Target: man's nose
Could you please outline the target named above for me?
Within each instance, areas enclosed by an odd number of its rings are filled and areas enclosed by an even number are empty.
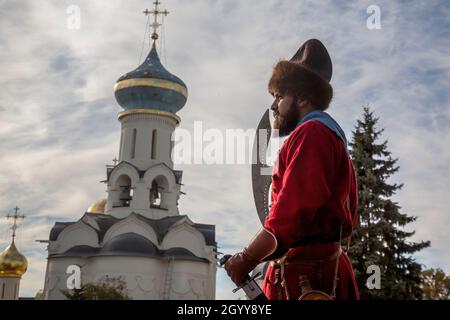
[[[275,99],[272,104],[270,109],[273,111],[276,111],[278,109],[277,100],[278,99]]]

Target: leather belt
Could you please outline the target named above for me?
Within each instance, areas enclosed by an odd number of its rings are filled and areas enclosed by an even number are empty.
[[[293,264],[300,264],[313,265],[322,264],[326,262],[334,260],[340,256],[342,252],[342,248],[339,246],[338,250],[336,252],[329,256],[323,259],[291,259],[284,261],[285,266],[286,265]]]
[[[281,288],[285,289],[284,290],[285,296],[288,301],[290,298],[285,277],[285,266],[288,265],[298,264],[319,266],[319,277],[321,277],[321,270],[324,263],[330,261],[334,260],[339,258],[342,252],[341,246],[339,244],[338,250],[331,255],[323,259],[287,259],[287,252],[282,258],[270,262],[272,268],[277,269],[276,274],[276,280],[274,284],[281,287],[279,291],[279,297],[281,300]],[[337,273],[337,265],[336,267],[336,275]],[[333,295],[335,289],[333,287]]]
[[[312,244],[323,244],[334,243],[338,243],[339,239],[339,238],[335,237],[321,236],[304,236],[297,240],[296,240],[290,244],[290,248],[294,248],[297,247]]]

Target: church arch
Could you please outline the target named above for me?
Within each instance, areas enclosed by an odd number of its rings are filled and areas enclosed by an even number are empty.
[[[167,178],[163,175],[159,175],[152,180],[149,196],[150,204],[151,209],[152,208],[166,210],[168,209],[169,204],[167,200],[167,195],[169,192],[169,184]]]
[[[167,180],[168,186],[168,191],[173,192],[175,189],[176,183],[175,176],[173,172],[167,165],[163,164],[158,164],[148,169],[145,174],[143,178],[144,181],[148,189],[149,188],[150,189],[153,181],[156,177],[161,176],[162,176]]]
[[[119,177],[120,176],[125,174],[126,175],[131,179],[133,187],[140,179],[139,174],[137,168],[127,162],[122,162],[115,166],[114,168],[110,174],[108,181],[109,181],[109,185],[113,186],[116,182],[116,181]]]
[[[79,221],[64,228],[62,232],[57,236],[58,250],[57,248],[58,253],[63,253],[72,248],[76,246],[86,245],[93,247],[98,247],[98,235],[96,231],[91,227],[84,223],[83,221],[79,220]]]
[[[112,208],[125,207],[129,207],[133,198],[135,185],[140,179],[139,174],[136,168],[132,165],[127,162],[122,162],[114,168],[110,175],[108,185],[109,188],[108,193],[108,201],[111,205]]]
[[[152,227],[143,221],[139,219],[136,214],[131,214],[125,219],[115,224],[109,228],[105,235],[103,239],[103,243],[107,242],[111,239],[119,235],[127,233],[133,233],[138,234],[149,240],[154,244],[157,245],[158,242],[156,234]]]
[[[188,250],[195,254],[197,257],[209,259],[205,251],[206,245],[205,239],[201,233],[187,222],[185,222],[176,226],[169,230],[162,242],[162,249],[167,250],[167,249],[180,247]]]
[[[118,177],[113,186],[114,194],[112,194],[112,207],[129,207],[131,202],[133,198],[133,192],[132,183],[130,177],[125,174],[123,174]]]
[[[164,210],[170,210],[175,205],[174,200],[173,194],[177,192],[175,176],[172,170],[164,164],[158,164],[148,169],[143,178],[143,179],[148,190],[148,197],[150,205],[150,208]]]

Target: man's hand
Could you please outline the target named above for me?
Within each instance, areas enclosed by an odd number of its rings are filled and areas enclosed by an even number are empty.
[[[242,250],[244,251],[238,253],[234,255],[226,262],[224,267],[227,273],[234,283],[238,286],[240,286],[244,277],[259,264],[259,259],[254,258],[248,253],[246,249]]]
[[[236,285],[240,286],[244,277],[262,261],[273,253],[274,253],[277,248],[277,241],[275,236],[269,231],[264,228],[261,228],[245,249],[229,258],[224,267],[231,279]]]

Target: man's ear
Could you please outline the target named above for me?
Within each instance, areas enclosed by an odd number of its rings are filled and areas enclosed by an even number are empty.
[[[303,108],[307,106],[308,102],[307,100],[300,97],[298,97],[296,103],[297,106]]]

